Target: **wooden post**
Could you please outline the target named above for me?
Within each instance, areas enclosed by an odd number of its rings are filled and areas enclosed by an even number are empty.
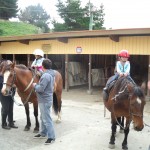
[[[150,55],[149,54],[148,58],[149,56],[148,61],[149,59],[148,64],[148,81],[150,81]],[[149,100],[150,100],[150,91],[147,87],[147,95]],[[145,85],[147,86],[147,84]]]
[[[31,64],[30,63],[30,54],[27,54],[27,65],[29,68]]]
[[[16,62],[15,57],[15,54],[13,54],[13,62],[17,63]]]
[[[68,91],[69,91],[68,78],[68,62],[69,58],[68,60],[68,54],[66,54],[65,57],[65,90]]]
[[[92,85],[92,79],[91,81],[92,69],[91,70],[92,57],[90,53],[89,55],[89,69],[88,80],[89,88],[87,92],[88,94],[92,94],[92,87],[91,89]]]

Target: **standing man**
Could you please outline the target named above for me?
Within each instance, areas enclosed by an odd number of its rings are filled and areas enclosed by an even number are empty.
[[[50,109],[53,103],[53,96],[54,82],[55,72],[51,69],[52,65],[52,64],[51,60],[47,59],[44,59],[42,63],[43,71],[43,73],[39,81],[39,83],[33,83],[34,88],[36,93],[37,93],[38,102],[40,110],[41,116],[40,115],[41,122],[41,126],[39,134],[35,135],[34,138],[41,138],[48,137],[47,142],[46,140],[45,144],[50,144],[55,141],[55,133],[53,125],[53,123],[52,119],[50,115]]]

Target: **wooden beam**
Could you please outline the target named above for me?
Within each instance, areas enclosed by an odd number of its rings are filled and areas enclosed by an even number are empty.
[[[119,35],[110,35],[110,37],[109,35],[110,39],[116,42],[119,42]]]
[[[68,91],[69,91],[69,82],[68,71],[69,67],[68,69],[69,57],[67,53],[65,56],[65,90]]]
[[[29,40],[19,40],[20,43],[24,44],[29,45]]]
[[[59,42],[68,43],[68,38],[62,38],[64,37],[60,38],[57,38],[57,39]]]
[[[92,56],[93,55],[89,54],[89,67],[88,80],[89,89],[88,89],[87,93],[91,95],[92,93]]]

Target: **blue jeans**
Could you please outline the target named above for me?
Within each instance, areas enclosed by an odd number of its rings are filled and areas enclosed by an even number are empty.
[[[47,102],[49,103],[39,103],[39,106],[41,114],[40,118],[41,120],[41,125],[40,134],[43,136],[47,136],[48,138],[55,139],[55,133],[52,119],[50,115],[50,109],[52,105],[52,102]]]
[[[108,79],[107,84],[106,82],[106,87],[110,87],[109,86],[114,80],[118,79],[119,75],[118,73],[114,73],[116,74],[114,75]]]
[[[118,73],[114,73],[116,74],[114,75],[108,79],[107,84],[106,82],[106,87],[110,87],[109,86],[113,81],[118,79],[119,78],[119,74]],[[127,79],[133,83],[135,86],[136,84],[133,80],[129,74],[127,77]]]

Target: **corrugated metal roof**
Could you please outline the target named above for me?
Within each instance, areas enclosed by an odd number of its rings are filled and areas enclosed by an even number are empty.
[[[93,37],[104,37],[102,36],[109,37],[113,35],[116,36],[135,36],[139,35],[138,36],[150,35],[150,28],[133,28],[131,29],[122,29],[100,30],[94,30],[90,31],[88,30],[80,31],[62,32],[56,32],[40,34],[29,35],[21,36],[14,36],[0,37],[0,42],[4,42],[24,40],[41,40],[50,39],[67,38],[72,38]]]

